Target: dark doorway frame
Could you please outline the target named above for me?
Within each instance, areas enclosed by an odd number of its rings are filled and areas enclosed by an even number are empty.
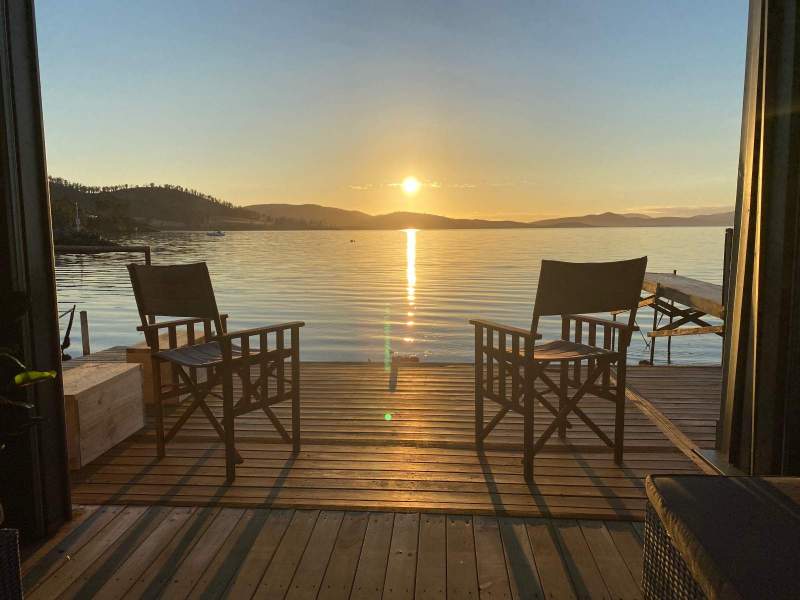
[[[65,426],[59,343],[53,247],[43,128],[41,98],[33,0],[0,0],[0,176],[0,289],[26,292],[30,301],[30,311],[17,332],[10,333],[21,347],[26,363],[40,370],[56,370],[59,374],[55,381],[28,388],[28,401],[34,404],[42,421],[38,428],[38,441],[30,457],[36,475],[31,478],[31,488],[24,490],[21,500],[28,503],[33,517],[25,520],[26,530],[20,531],[24,540],[31,541],[49,536],[71,517],[71,498],[65,434]],[[7,474],[20,470],[20,466],[0,457],[0,466]],[[21,494],[17,489],[7,493]]]

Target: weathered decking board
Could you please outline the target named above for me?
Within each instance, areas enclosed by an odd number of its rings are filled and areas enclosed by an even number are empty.
[[[75,368],[87,362],[98,362],[102,363],[113,362],[126,362],[126,346],[116,346],[86,355],[73,356],[70,360],[62,362],[62,366],[64,370]],[[68,354],[74,354],[76,349],[71,347],[67,351]]]
[[[390,375],[378,364],[305,363],[302,368],[301,430],[304,444],[399,445],[474,448],[474,393],[473,366],[465,364],[408,366],[401,368],[395,383],[390,382]],[[639,452],[671,452],[675,447],[634,405],[627,405],[625,428],[625,448]],[[554,451],[609,452],[581,420],[571,416],[572,426],[565,442],[553,437],[546,448]],[[280,438],[264,414],[254,412],[236,418],[236,440],[259,442],[279,442]],[[521,450],[522,416],[510,412],[486,440],[485,448]],[[587,396],[580,405],[609,436],[613,433],[614,405],[609,401]],[[211,441],[219,439],[199,410],[181,429],[182,441]],[[552,415],[541,405],[536,406],[535,430],[538,435],[552,420]],[[291,407],[286,403],[275,408],[276,414],[288,422]],[[221,400],[212,397],[208,402],[217,414],[221,414]],[[486,420],[493,416],[493,406],[489,403],[486,410]],[[154,439],[151,429],[141,439]],[[175,416],[166,418],[167,427],[174,422]]]
[[[675,301],[685,306],[693,308],[718,318],[724,318],[724,308],[721,285],[711,283],[670,273],[664,273],[646,272],[642,288],[653,295],[658,290],[660,297]]]
[[[23,564],[26,599],[154,597],[175,598],[316,598],[323,599],[370,598],[610,598],[641,598],[642,546],[641,532],[630,522],[585,521],[405,513],[371,513],[358,511],[135,506],[76,507],[77,517]]]
[[[302,371],[302,452],[296,457],[280,442],[266,416],[251,413],[236,420],[237,446],[245,459],[232,486],[225,486],[223,452],[213,429],[201,414],[191,418],[162,461],[156,461],[152,427],[111,450],[74,478],[73,501],[84,504],[161,504],[192,506],[311,508],[334,510],[374,510],[611,519],[642,519],[644,507],[643,477],[648,473],[695,472],[698,470],[633,403],[627,408],[625,464],[614,465],[611,452],[576,419],[564,443],[555,438],[536,459],[535,484],[528,486],[521,475],[521,421],[513,414],[491,435],[482,454],[474,446],[472,365],[424,365],[403,367],[394,382],[380,365],[359,364],[306,363]],[[610,435],[613,430],[613,407],[609,402],[589,397],[581,405]],[[539,408],[536,429],[542,430],[552,417]],[[288,417],[288,405],[277,410],[280,417]],[[218,399],[211,404],[219,412]]]
[[[628,366],[627,379],[627,387],[643,397],[667,418],[676,427],[701,449],[715,448],[716,425],[720,412],[722,372],[720,366]]]

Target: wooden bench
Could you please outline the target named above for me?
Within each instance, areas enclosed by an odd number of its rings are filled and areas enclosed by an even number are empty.
[[[64,372],[63,377],[68,450],[70,469],[75,470],[82,468],[111,448],[145,426],[143,401],[142,370],[139,365],[123,363],[97,363],[87,362]]]

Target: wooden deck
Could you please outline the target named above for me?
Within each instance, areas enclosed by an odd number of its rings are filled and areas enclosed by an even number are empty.
[[[73,500],[80,504],[100,504],[298,508],[340,510],[376,510],[549,517],[642,520],[645,501],[642,478],[649,473],[693,473],[699,469],[634,403],[629,403],[626,420],[626,452],[623,466],[614,465],[611,452],[577,419],[564,442],[554,438],[537,457],[535,483],[528,486],[521,475],[521,417],[509,414],[487,440],[485,452],[476,452],[473,442],[473,384],[471,364],[403,366],[395,380],[378,364],[306,363],[302,371],[302,453],[294,458],[288,446],[281,443],[265,415],[251,413],[236,420],[238,447],[244,458],[233,485],[225,486],[223,452],[214,431],[201,414],[191,418],[162,461],[156,461],[152,426],[111,450],[74,477]],[[613,406],[607,401],[589,397],[581,405],[610,436],[613,429]],[[542,431],[552,417],[539,407],[535,429]],[[288,417],[288,406],[277,409],[280,417]]]
[[[647,473],[692,473],[701,470],[690,458],[693,447],[710,445],[719,401],[719,367],[630,367],[625,465],[616,467],[609,451],[576,422],[565,443],[554,439],[536,461],[535,485],[526,485],[521,474],[520,418],[511,414],[489,439],[484,452],[478,454],[473,444],[472,365],[408,365],[394,379],[381,365],[312,363],[303,365],[303,450],[296,458],[277,438],[266,418],[252,413],[237,420],[239,447],[245,459],[232,486],[225,486],[223,451],[206,420],[194,417],[160,463],[155,457],[152,425],[107,453],[74,477],[75,519],[25,561],[23,569],[27,598],[400,598],[641,598],[643,479]],[[610,404],[589,397],[583,407],[608,431],[614,429]],[[544,427],[550,416],[537,412],[537,429]]]
[[[75,519],[23,564],[26,598],[37,600],[60,598],[214,598],[425,599],[640,598],[642,566],[642,523],[562,520],[408,513],[206,507],[126,506],[78,507]]]
[[[719,366],[637,366],[628,368],[627,383],[628,389],[644,398],[699,449],[714,449],[716,436],[716,425],[720,415],[721,389],[722,372]]]

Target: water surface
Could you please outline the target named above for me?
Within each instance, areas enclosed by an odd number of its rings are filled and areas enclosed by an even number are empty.
[[[497,230],[343,231],[280,231],[230,232],[223,238],[208,237],[204,232],[161,232],[122,239],[123,243],[150,244],[155,264],[208,261],[220,310],[229,313],[231,328],[248,327],[301,319],[307,324],[301,333],[302,358],[306,360],[383,361],[394,352],[417,355],[424,361],[473,361],[473,331],[467,320],[480,317],[529,328],[541,259],[577,261],[614,260],[648,255],[648,270],[678,273],[716,283],[721,283],[724,227],[688,228],[612,228]],[[57,256],[58,303],[62,310],[74,304],[89,313],[91,349],[135,343],[143,339],[135,330],[138,318],[125,264],[143,259],[140,254]],[[722,344],[716,335],[677,337],[672,343],[674,363],[718,363]],[[632,363],[649,354],[642,336],[636,336],[629,354]],[[559,337],[560,320],[546,320],[542,325],[544,337]],[[81,353],[77,317],[72,336],[72,355]],[[652,312],[640,311],[638,322],[649,329],[652,324]],[[660,339],[657,348],[657,360],[665,361],[666,340]]]

